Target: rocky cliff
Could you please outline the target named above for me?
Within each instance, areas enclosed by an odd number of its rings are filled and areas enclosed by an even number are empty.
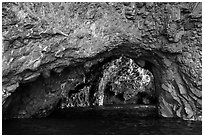
[[[202,44],[201,40],[202,30],[202,3],[148,3],[138,2],[112,3],[110,2],[98,3],[10,3],[4,2],[2,5],[2,68],[3,118],[9,118],[16,117],[20,118],[33,117],[40,117],[49,115],[60,104],[69,104],[69,100],[82,97],[84,101],[81,106],[86,106],[93,102],[94,94],[100,90],[99,85],[105,88],[110,78],[105,78],[105,74],[112,75],[111,71],[107,71],[107,64],[122,57],[126,57],[132,60],[141,67],[150,71],[154,78],[154,96],[157,100],[158,112],[161,116],[168,117],[180,117],[184,119],[201,120],[202,98]],[[104,97],[99,95],[99,100]]]

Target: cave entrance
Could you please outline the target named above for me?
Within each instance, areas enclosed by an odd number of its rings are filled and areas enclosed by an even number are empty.
[[[106,64],[103,70],[103,75],[100,79],[100,81],[98,85],[98,104],[101,105],[105,106],[110,105],[152,105],[156,106],[157,104],[157,98],[155,92],[156,92],[155,87],[155,80],[153,75],[151,71],[152,71],[153,64],[147,61],[142,60],[138,60],[134,61],[133,59],[123,56],[119,58],[111,61]]]
[[[64,70],[58,73],[51,71],[49,77],[45,77],[41,75],[34,81],[26,83],[27,87],[23,87],[21,83],[17,89],[16,94],[12,94],[7,101],[4,106],[10,106],[4,109],[4,115],[11,117],[40,117],[49,115],[54,110],[69,110],[85,108],[99,108],[109,106],[113,107],[118,105],[125,109],[129,106],[154,106],[154,112],[158,114],[157,107],[159,94],[158,89],[161,84],[158,81],[160,80],[159,75],[160,73],[151,61],[147,60],[148,57],[142,58],[132,58],[128,56],[120,56],[116,55],[113,56],[96,59],[96,61],[90,60],[91,63],[85,69],[85,64],[81,64],[75,68],[64,68]],[[18,110],[13,108],[16,108],[14,104],[19,104]],[[27,103],[22,104],[22,100]],[[144,108],[148,110],[148,107]]]
[[[157,103],[158,105],[158,94],[156,90],[155,82],[157,77],[154,76],[156,68],[155,68],[154,64],[147,60],[141,59],[133,59],[129,57],[125,56],[111,56],[98,63],[89,68],[90,73],[86,73],[87,79],[90,83],[90,87],[89,90],[80,85],[77,87],[81,87],[81,89],[75,88],[75,92],[69,95],[69,97],[76,97],[71,100],[66,101],[61,103],[66,105],[65,109],[60,109],[61,113],[66,115],[66,117],[73,116],[82,115],[81,117],[93,115],[93,116],[106,114],[109,115],[124,115],[124,113],[132,114],[138,116],[147,117],[153,117],[158,116]],[[75,103],[77,102],[83,101],[77,104],[85,104],[86,101],[85,98],[88,99],[88,105],[81,107]],[[87,96],[82,96],[86,94]]]

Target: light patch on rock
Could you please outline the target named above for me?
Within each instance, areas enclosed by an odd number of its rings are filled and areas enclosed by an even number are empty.
[[[93,37],[97,37],[96,30],[96,25],[93,23],[90,28],[92,32]]]
[[[11,85],[7,87],[6,88],[7,91],[14,91],[19,85],[19,83],[18,83]]]
[[[36,80],[40,74],[41,73],[34,73],[30,75],[23,79],[23,82],[31,82]]]

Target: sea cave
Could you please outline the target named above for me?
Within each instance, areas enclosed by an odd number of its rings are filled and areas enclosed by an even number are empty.
[[[154,123],[151,130],[147,133],[158,134],[162,134],[165,123],[185,129],[185,127],[180,127],[179,122],[192,122],[187,124],[190,127],[193,121],[194,130],[186,130],[190,134],[199,133],[200,125],[202,118],[202,45],[201,38],[202,34],[201,29],[202,24],[201,15],[202,4],[198,2],[187,3],[125,2],[120,3],[104,2],[94,3],[90,2],[50,3],[10,3],[4,2],[2,5],[2,32],[3,36],[2,41],[2,116],[3,122],[6,128],[2,128],[4,133],[34,133],[34,130],[24,123],[20,126],[12,123],[16,120],[29,121],[33,123],[36,119],[35,128],[38,120],[42,125],[43,120],[49,119],[49,121],[59,118],[61,119],[52,123],[52,125],[56,123],[66,130],[67,126],[74,126],[76,123],[85,126],[91,126],[96,125],[96,130],[86,132],[83,130],[70,130],[68,134],[111,134],[110,129],[106,132],[109,126],[114,124],[113,120],[118,121],[119,129],[124,126],[129,126],[125,121],[128,117],[132,120],[130,125],[131,132],[121,130],[113,131],[113,134],[145,134],[146,130],[137,131],[132,128],[142,121],[143,125],[151,125],[148,123]],[[41,129],[35,134],[50,134]],[[63,134],[59,128],[52,134]],[[162,131],[155,132],[154,126],[158,126]],[[98,130],[103,124],[108,127],[103,130]],[[50,126],[45,122],[45,127]],[[175,125],[173,125],[175,119],[177,120]],[[25,126],[25,130],[19,129]],[[104,122],[102,119],[108,119]],[[173,132],[168,130],[169,134]],[[19,130],[11,130],[15,128]]]

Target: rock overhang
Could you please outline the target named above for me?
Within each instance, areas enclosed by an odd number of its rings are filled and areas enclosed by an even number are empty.
[[[4,93],[13,93],[19,85],[19,83],[33,81],[41,74],[49,77],[50,70],[54,70],[59,73],[66,67],[73,66],[78,66],[88,60],[92,61],[96,58],[101,61],[105,58],[112,56],[121,56],[121,54],[131,58],[142,58],[148,62],[153,66],[152,71],[156,77],[159,86],[157,87],[163,96],[160,101],[163,105],[161,113],[168,117],[173,115],[187,119],[197,119],[201,113],[201,91],[200,84],[202,79],[199,75],[201,71],[200,58],[202,54],[199,53],[201,45],[199,42],[200,35],[199,26],[199,20],[200,16],[198,2],[193,7],[193,3],[185,3],[178,6],[166,4],[150,4],[154,8],[149,8],[148,4],[142,4],[142,8],[137,6],[133,3],[129,5],[121,6],[126,10],[127,7],[133,9],[124,14],[115,9],[116,5],[112,4],[98,3],[99,5],[95,7],[96,13],[93,21],[86,22],[86,14],[81,14],[75,18],[69,18],[78,25],[74,26],[70,24],[71,29],[60,29],[67,25],[59,25],[56,21],[55,24],[57,27],[36,35],[32,34],[32,24],[24,27],[20,24],[9,30],[9,33],[3,33],[5,38],[3,42],[4,50],[3,57],[3,89],[8,90]],[[86,5],[87,7],[90,3],[84,5],[76,4],[72,6],[77,12],[82,11],[87,12],[82,8]],[[43,29],[38,25],[43,22],[35,20],[37,29],[34,26],[34,30]],[[23,13],[27,11],[19,11],[11,9],[11,14]],[[182,24],[178,25],[178,21],[182,22],[182,18],[187,19],[183,24],[184,30],[182,28]],[[195,39],[191,41],[191,39],[187,34],[195,34]],[[21,30],[21,27],[29,30],[23,31],[14,31]],[[188,4],[191,9],[185,12]],[[22,4],[22,7],[30,6],[28,4]],[[166,21],[159,20],[158,16],[166,20]],[[163,11],[167,6],[168,12]],[[172,28],[168,27],[173,25],[177,27]],[[20,20],[28,20],[22,17]],[[130,11],[137,11],[136,14]],[[192,12],[191,16],[185,16],[191,13]],[[22,41],[26,46],[22,46]],[[34,14],[30,14],[35,18]],[[9,49],[12,45],[14,47]],[[98,7],[104,7],[98,9]],[[31,13],[29,11],[27,15]],[[151,14],[153,12],[155,16]],[[6,25],[11,26],[2,22]],[[146,12],[141,12],[143,10]],[[175,20],[170,20],[172,18]]]
[[[128,50],[126,46],[124,50],[124,45],[119,46],[119,47],[108,52],[104,52],[104,54],[100,54],[99,58],[95,57],[96,58],[89,59],[85,62],[77,66],[76,64],[76,67],[80,66],[82,68],[77,71],[73,73],[77,77],[70,78],[69,77],[68,82],[73,82],[73,83],[72,87],[68,87],[71,86],[66,84],[66,80],[64,79],[64,83],[60,80],[64,78],[60,78],[63,75],[69,75],[69,70],[71,74],[72,73],[72,69],[70,69],[66,70],[66,68],[61,72],[59,74],[55,72],[57,76],[58,74],[57,79],[50,78],[57,83],[58,83],[60,89],[54,89],[57,87],[50,87],[49,91],[48,91],[51,96],[52,92],[55,97],[56,91],[60,92],[56,94],[61,94],[61,97],[55,98],[58,102],[60,98],[67,98],[70,102],[71,96],[67,96],[67,92],[71,91],[80,92],[78,95],[74,94],[74,98],[76,98],[80,96],[82,91],[85,98],[88,99],[89,97],[89,92],[85,92],[90,89],[90,87],[85,85],[88,84],[84,81],[89,81],[89,84],[91,80],[92,82],[91,78],[88,80],[86,80],[86,73],[90,73],[88,75],[94,71],[103,71],[104,65],[118,59],[123,58],[127,56],[132,61],[141,62],[137,64],[143,65],[144,68],[149,69],[154,77],[154,83],[158,86],[155,86],[155,91],[158,91],[154,93],[157,99],[156,104],[159,107],[160,95],[165,98],[165,94],[161,94],[163,86],[162,81],[162,76],[164,72],[165,74],[166,68],[165,63],[161,63],[161,53],[159,57],[156,53],[154,53],[149,51],[141,50],[138,49],[136,53],[132,52],[135,54],[130,54],[130,49]],[[47,76],[45,71],[37,80],[39,80],[48,79],[53,76],[53,73],[53,72]],[[80,103],[75,105],[77,106],[83,107],[91,105],[90,104],[90,103],[87,99],[85,103],[80,104]],[[103,73],[104,72],[98,72],[102,74],[100,74],[94,79],[98,79]],[[71,104],[67,105],[71,107],[76,106],[72,104]],[[33,81],[27,81],[29,86],[29,84]],[[92,65],[87,65],[88,62],[90,64],[91,61]],[[79,88],[78,91],[75,91],[77,87]],[[55,105],[53,104],[47,104],[48,106],[51,105]],[[46,97],[48,93],[44,93]],[[174,116],[173,113],[169,116]],[[166,111],[164,110],[165,111],[160,113],[162,114]],[[48,70],[48,72],[49,72],[53,70]],[[63,108],[64,106],[63,102],[62,104]],[[41,99],[44,100],[48,100],[46,99]],[[25,81],[22,83],[26,83]],[[54,101],[56,106],[56,103],[54,100]],[[44,110],[46,113],[46,108],[45,110]],[[35,115],[37,114],[33,114],[31,115]],[[85,71],[88,70],[88,72]],[[84,68],[87,67],[86,69]]]

